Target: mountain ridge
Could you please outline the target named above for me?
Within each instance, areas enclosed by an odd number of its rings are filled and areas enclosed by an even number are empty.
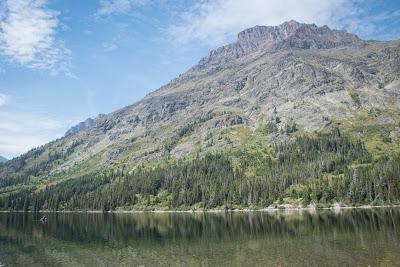
[[[238,59],[252,53],[257,55],[272,49],[287,48],[298,48],[302,49],[319,48],[331,48],[343,45],[353,44],[361,41],[357,36],[341,30],[332,30],[326,25],[319,27],[314,24],[303,24],[293,20],[283,23],[278,26],[262,26],[258,25],[247,29],[239,33],[235,42],[211,51],[208,56],[200,60],[198,67],[203,68],[214,65],[225,63],[230,60]]]
[[[377,42],[361,40],[356,36],[337,30],[291,21],[274,27],[257,26],[239,33],[242,45],[214,50],[198,64],[174,80],[135,103],[82,125],[66,136],[9,161],[0,168],[0,179],[41,183],[76,178],[108,166],[122,166],[130,171],[144,164],[153,164],[165,160],[177,160],[191,157],[195,154],[204,154],[250,146],[269,145],[291,142],[299,133],[310,134],[337,126],[352,136],[366,142],[366,149],[377,158],[398,150],[400,134],[399,122],[400,90],[400,41]]]
[[[83,129],[89,127],[94,124],[97,119],[101,119],[100,118],[105,116],[105,114],[99,114],[97,117],[93,118],[89,118],[73,126],[69,129],[68,129],[64,135],[65,136],[67,136],[75,133],[78,132]]]
[[[200,86],[203,96],[193,97],[197,94],[191,88],[191,82],[201,81],[203,75],[208,75],[217,71],[213,69],[204,73],[202,69],[195,77],[191,74],[197,69],[191,69],[176,80],[147,95],[144,99],[101,118],[94,124],[87,128],[81,130],[94,130],[97,132],[104,132],[112,131],[115,126],[121,123],[132,126],[138,133],[136,136],[147,136],[146,129],[151,128],[152,124],[163,120],[177,112],[195,105],[202,106],[197,99],[202,99],[202,103],[215,103],[216,97],[209,98],[205,95],[210,93],[214,90]],[[328,58],[331,62],[323,62],[323,64],[336,64],[339,69],[341,75],[350,75],[351,77],[344,77],[340,82],[330,89],[334,91],[341,90],[346,82],[351,78],[351,83],[358,87],[357,80],[365,81],[368,77],[357,67],[342,60],[332,60]],[[287,50],[284,46],[280,48],[284,53],[283,55],[272,52],[266,57],[277,57],[278,64],[288,65],[286,67],[293,68],[297,64],[301,64],[302,59],[294,56],[293,51],[303,53],[307,53],[303,56],[315,56],[311,54],[318,51],[331,51],[328,49],[313,49]],[[303,65],[303,72],[301,75],[305,74],[318,77],[323,81],[319,84],[314,84],[308,85],[306,90],[310,90],[310,87],[319,87],[324,84],[337,79],[337,71],[333,72],[327,73],[324,66],[316,68],[311,65]],[[243,90],[251,82],[247,76],[234,81],[231,85],[228,81],[219,81],[225,87],[231,87],[227,93],[230,95]],[[314,29],[325,29],[326,27],[320,27],[310,24],[302,24],[292,21],[280,25],[287,25],[283,28],[291,26],[295,29],[301,28],[301,24]],[[277,88],[283,83],[287,81],[285,77],[281,82],[277,81],[271,81],[272,85],[270,90]],[[356,44],[352,43],[350,47],[355,46],[362,47],[366,43],[357,41]],[[142,114],[129,114],[132,110],[140,109]],[[270,117],[275,109],[270,105],[268,113]],[[254,97],[258,98],[263,96],[258,92]],[[218,87],[218,84],[213,85],[209,83],[208,87]],[[238,98],[233,98],[230,102],[235,103]],[[343,50],[344,56],[352,57]],[[398,45],[393,52],[398,53]],[[320,94],[324,94],[325,91],[318,90]],[[318,122],[317,128],[320,127],[322,122]],[[202,65],[202,58],[198,65]],[[290,88],[294,83],[288,84]],[[227,96],[219,96],[219,98],[223,98]],[[264,27],[271,30],[271,27]],[[359,40],[357,36],[353,38]],[[283,97],[278,97],[280,101]],[[279,105],[279,102],[273,105]]]

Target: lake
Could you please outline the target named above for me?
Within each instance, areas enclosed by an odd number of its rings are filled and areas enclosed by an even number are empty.
[[[0,213],[0,266],[186,266],[400,266],[400,208],[382,208],[380,209],[350,209],[337,212],[329,210],[313,211],[240,212],[218,213],[135,213],[125,214],[77,213],[47,213],[48,223],[43,225],[39,219],[44,213]]]

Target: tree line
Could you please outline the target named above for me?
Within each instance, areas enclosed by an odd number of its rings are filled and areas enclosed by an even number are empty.
[[[394,156],[374,161],[362,142],[345,135],[335,128],[332,132],[300,136],[289,142],[256,149],[244,148],[199,156],[194,159],[183,159],[172,162],[165,162],[154,167],[143,165],[131,170],[121,166],[109,167],[95,173],[64,181],[37,191],[35,187],[0,197],[0,208],[15,210],[100,210],[107,211],[119,209],[184,209],[199,208],[203,209],[224,208],[266,207],[277,202],[283,203],[287,198],[301,201],[305,205],[312,203],[331,203],[338,202],[351,204],[396,203],[400,202],[400,156]]]

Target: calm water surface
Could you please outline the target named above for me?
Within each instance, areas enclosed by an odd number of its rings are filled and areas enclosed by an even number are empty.
[[[368,210],[346,210],[336,214],[332,211],[306,212],[280,212],[195,213],[94,214],[64,213],[48,213],[49,222],[44,225],[38,220],[42,214],[26,213],[0,213],[0,266],[186,266],[400,266],[400,209],[387,208]]]

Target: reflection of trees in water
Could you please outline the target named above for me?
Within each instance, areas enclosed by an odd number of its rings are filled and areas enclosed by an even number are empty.
[[[167,266],[261,266],[265,265],[278,266],[378,266],[383,262],[388,266],[399,262],[400,239],[398,225],[400,217],[400,209],[381,209],[379,210],[347,210],[336,215],[330,211],[321,211],[314,214],[307,212],[283,212],[267,213],[263,212],[213,213],[161,213],[125,214],[91,214],[53,213],[47,214],[50,223],[42,225],[39,220],[41,214],[25,213],[0,213],[0,258],[3,264],[21,266],[77,266],[81,263],[88,266]]]
[[[16,237],[39,238],[50,237],[61,240],[81,242],[130,241],[141,242],[155,240],[160,244],[165,241],[203,239],[212,240],[266,238],[300,238],[306,236],[328,236],[333,233],[338,234],[349,235],[366,232],[375,233],[379,231],[393,231],[398,234],[398,222],[400,222],[400,209],[375,209],[369,210],[356,209],[343,211],[339,215],[329,211],[322,211],[312,214],[306,211],[289,213],[281,212],[272,213],[258,212],[208,213],[153,213],[119,214],[51,213],[47,215],[49,219],[48,225],[41,225],[38,219],[40,214],[26,213],[8,213],[0,214],[0,228],[2,239]]]

